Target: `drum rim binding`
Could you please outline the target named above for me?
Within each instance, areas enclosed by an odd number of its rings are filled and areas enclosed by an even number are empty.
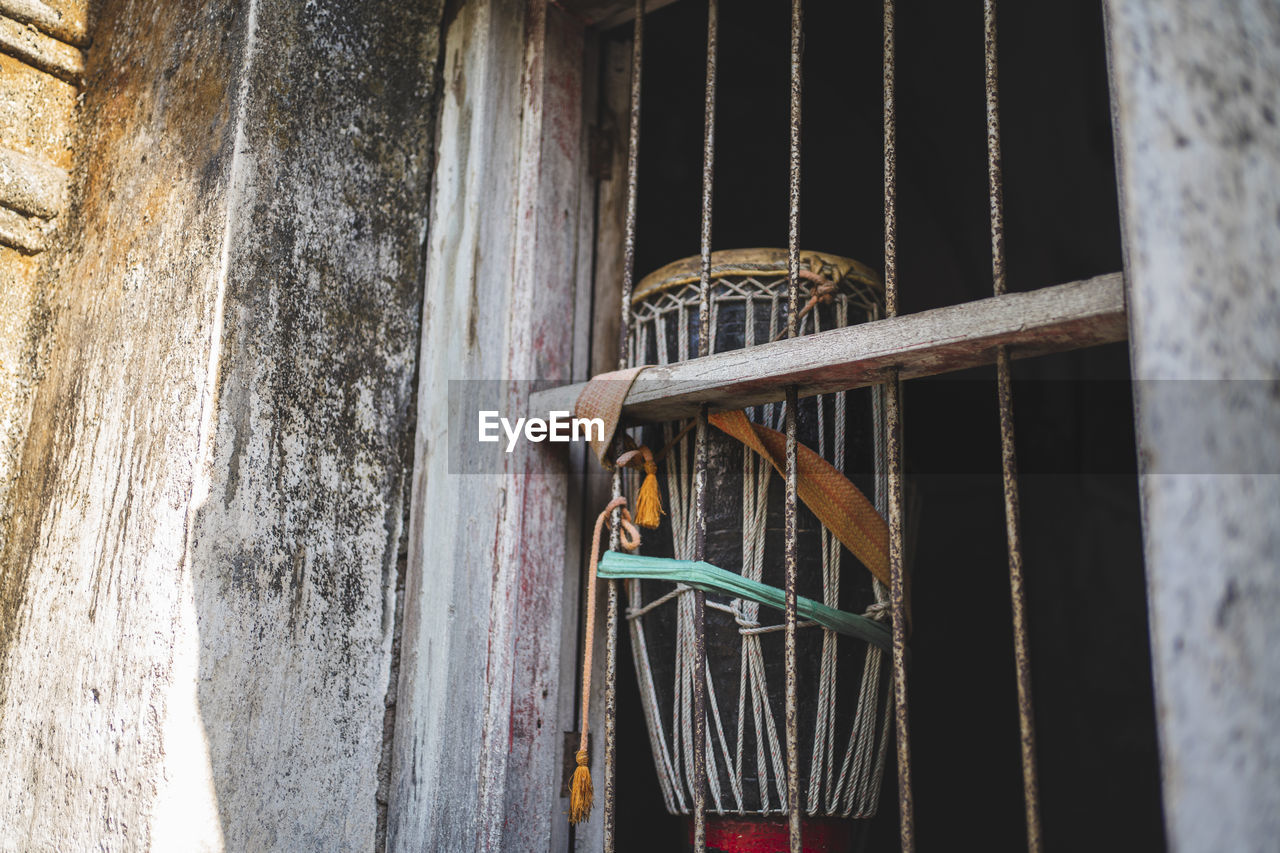
[[[789,275],[787,249],[763,247],[757,248],[719,250],[711,254],[711,277],[715,279],[731,276],[780,277]],[[695,255],[671,262],[648,274],[636,286],[630,303],[634,306],[657,294],[701,280],[701,256]],[[806,263],[811,271],[819,273],[829,267],[837,274],[833,280],[840,282],[851,280],[868,286],[883,294],[883,283],[880,275],[871,268],[853,259],[831,253],[806,250],[801,252],[802,263]]]

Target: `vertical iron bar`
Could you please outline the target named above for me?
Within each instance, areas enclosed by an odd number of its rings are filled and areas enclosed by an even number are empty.
[[[1038,777],[1035,750],[1035,736],[1021,544],[1014,428],[1012,412],[1010,357],[1006,346],[997,348],[997,376],[1005,518],[1008,548],[1021,753],[1028,851],[1038,853],[1042,847],[1038,794]],[[996,0],[984,0],[984,36],[989,190],[993,287],[996,296],[1006,292],[1002,166],[998,96],[998,77],[996,11]]]
[[[906,621],[903,552],[903,505],[900,376],[895,367],[886,377],[886,423],[887,437],[889,541],[891,582],[890,589],[893,652],[892,665],[900,824],[900,845],[903,853],[914,853],[914,801],[912,783],[905,656]],[[896,113],[895,90],[896,61],[894,0],[885,0],[883,26],[884,252],[886,316],[893,317],[898,313],[896,250]]]
[[[610,579],[607,584],[606,648],[605,675],[604,728],[603,839],[603,850],[607,853],[614,852],[616,756],[616,686],[618,607],[619,602],[618,581]],[[611,518],[610,549],[615,551],[620,549],[620,535],[619,531],[620,511],[615,511]],[[616,470],[612,479],[612,495],[616,498],[623,493],[623,476],[621,470]],[[615,456],[621,444],[620,440],[615,448]],[[588,594],[594,595],[596,590],[590,590]]]
[[[701,206],[701,219],[698,357],[710,354],[711,303],[710,260],[711,244],[718,12],[718,0],[709,0],[708,12],[704,114],[703,176]],[[706,690],[705,592],[696,589],[694,595],[693,654],[693,734],[692,801],[694,824],[694,853],[704,853],[706,846],[706,799],[707,779]],[[695,468],[695,559],[705,559],[708,435],[707,408],[705,404],[700,410],[697,422]]]
[[[691,771],[694,844],[694,853],[703,853],[706,849],[706,798],[707,780],[706,757],[707,738],[706,729],[706,694],[705,593],[701,590],[693,590],[693,727],[693,758]],[[699,413],[696,432],[694,485],[695,493],[695,524],[694,555],[697,560],[705,559],[706,524],[705,507],[707,479],[707,408],[704,404]]]
[[[699,357],[708,355],[711,349],[710,332],[710,311],[711,307],[710,280],[712,230],[712,203],[714,166],[718,14],[718,0],[709,0],[708,11],[705,89],[704,96],[704,139],[702,173],[701,224],[701,264],[699,318]]]
[[[799,853],[802,849],[801,816],[799,806],[799,792],[798,697],[796,656],[797,602],[796,584],[798,563],[797,534],[797,436],[796,409],[798,402],[797,386],[786,387],[785,408],[786,457],[785,522],[785,717],[787,772],[787,808],[789,832],[789,851]]]
[[[994,294],[999,295],[1006,293],[1005,258],[1003,224],[1002,158],[999,121],[998,96],[998,78],[995,0],[984,0],[985,100],[987,139],[991,250]]]
[[[644,0],[636,0],[635,7],[629,112],[629,134],[624,249],[624,256],[619,343],[619,369],[627,368],[630,342],[630,306],[634,283],[640,103],[642,68]],[[604,727],[605,739],[603,813],[603,853],[614,853],[615,846],[616,720],[616,688],[618,609],[618,582],[610,579],[608,584]],[[610,547],[616,550],[619,546],[619,513],[615,512],[611,528]],[[618,469],[613,476],[613,496],[622,494],[622,472]]]
[[[797,545],[797,387],[789,386],[786,390],[785,432],[786,444],[785,559],[785,715],[787,770],[787,808],[789,827],[789,848],[792,853],[802,853],[802,838],[799,787],[798,700],[796,655],[798,550]],[[789,164],[788,308],[787,323],[788,339],[798,336],[799,288],[799,239],[802,17],[801,0],[792,0],[790,54],[790,141]]]
[[[625,215],[624,257],[619,344],[619,370],[627,367],[630,337],[630,307],[634,285],[639,134],[640,126],[640,94],[642,71],[644,0],[636,0],[635,6],[629,111],[629,135],[627,165],[627,191]]]

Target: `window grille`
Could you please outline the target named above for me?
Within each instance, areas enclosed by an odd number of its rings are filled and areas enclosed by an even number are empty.
[[[1027,845],[1034,852],[1042,848],[1019,513],[1010,359],[1121,341],[1126,328],[1122,275],[1115,273],[1023,293],[1008,293],[1006,282],[996,14],[996,0],[984,0],[985,105],[991,266],[994,288],[991,298],[910,315],[900,315],[897,264],[897,155],[895,1],[883,0],[883,183],[885,319],[800,338],[797,322],[801,300],[800,193],[802,0],[791,1],[786,339],[760,348],[711,354],[712,208],[716,150],[718,0],[709,0],[706,35],[697,358],[652,372],[628,396],[622,412],[635,423],[696,417],[694,496],[695,559],[702,559],[706,532],[708,412],[785,401],[786,469],[785,512],[786,800],[791,851],[801,851],[801,800],[796,712],[796,605],[797,403],[803,396],[877,385],[884,387],[888,444],[887,465],[893,651],[892,692],[902,850],[915,850],[903,578],[904,517],[900,387],[901,381],[994,362],[996,368],[1005,528],[1008,552]],[[645,4],[636,0],[633,24],[618,368],[628,367],[635,268]],[[619,628],[618,581],[607,581],[603,807],[604,850],[612,853],[615,843],[615,807],[617,635]],[[582,386],[568,386],[533,395],[535,410],[570,409]],[[694,672],[705,670],[704,592],[694,591]],[[706,850],[706,782],[693,786],[694,850]],[[694,677],[693,744],[706,744],[706,681]],[[706,780],[705,749],[694,749],[693,779]],[[613,496],[624,493],[621,472],[613,477]],[[609,547],[619,547],[616,517]]]

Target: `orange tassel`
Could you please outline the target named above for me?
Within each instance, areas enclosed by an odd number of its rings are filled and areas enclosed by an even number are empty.
[[[577,751],[577,766],[574,772],[571,783],[569,819],[571,824],[577,824],[587,819],[592,809],[594,792],[588,765],[588,754],[586,749]]]
[[[646,447],[642,447],[645,475],[637,496],[635,521],[638,525],[650,529],[656,529],[660,523],[660,516],[664,514],[656,475],[657,467],[651,450]]]

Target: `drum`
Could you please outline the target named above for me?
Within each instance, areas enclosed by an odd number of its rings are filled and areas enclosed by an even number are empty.
[[[752,602],[707,593],[704,617],[707,655],[707,808],[712,849],[765,849],[732,846],[727,838],[748,838],[751,845],[775,834],[786,811],[783,615]],[[797,631],[801,792],[807,839],[828,839],[820,849],[848,849],[859,820],[876,812],[888,738],[889,666],[881,649],[802,620]],[[648,733],[666,807],[673,813],[689,815],[692,801],[693,590],[652,581],[628,580],[626,615]],[[784,482],[766,460],[709,426],[706,561],[778,588],[784,584]],[[788,300],[787,252],[779,249],[718,251],[712,255],[712,353],[759,345],[774,339],[786,328]],[[844,472],[884,514],[887,489],[881,391],[868,388],[802,399],[797,410],[798,438]],[[631,364],[666,364],[698,353],[699,258],[672,263],[641,280],[634,293],[629,346]],[[888,622],[888,591],[800,504],[798,593],[837,608]],[[855,261],[826,253],[802,252],[802,306],[823,282],[825,296],[800,319],[802,335],[867,321],[882,315],[882,288],[876,273]],[[645,540],[646,555],[693,558],[693,430],[680,437],[684,423],[644,427],[638,438],[651,449],[670,447],[659,472],[668,516]],[[776,403],[747,410],[750,420],[783,431],[784,404]]]

